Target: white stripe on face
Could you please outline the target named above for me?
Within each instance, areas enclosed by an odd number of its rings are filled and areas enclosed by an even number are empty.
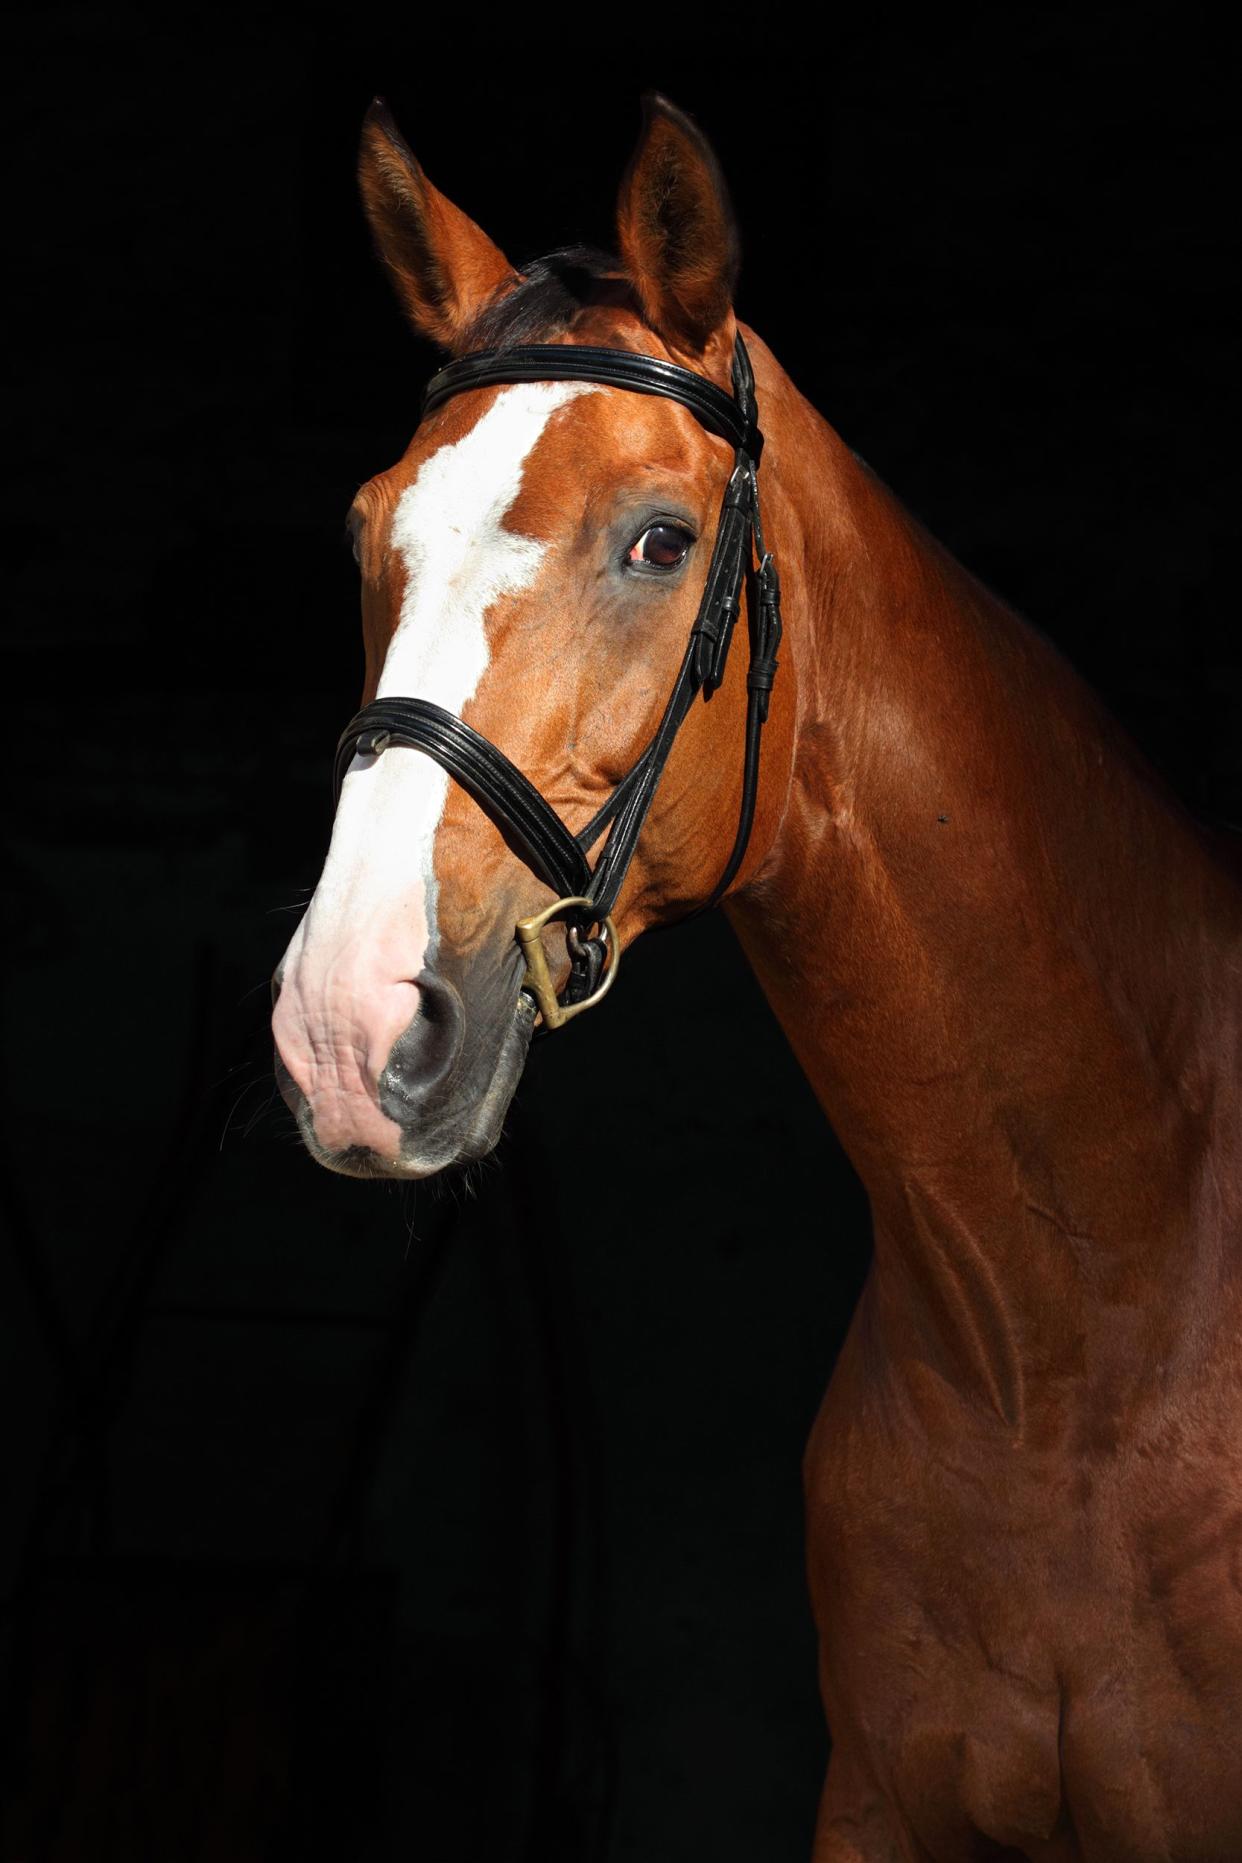
[[[382,1013],[371,994],[418,977],[436,932],[433,848],[448,792],[449,775],[423,753],[396,747],[377,758],[355,757],[344,782],[327,859],[318,887],[287,952],[283,1001],[295,995],[306,1028],[286,1031],[295,1047],[319,1059],[349,1046],[373,1082],[416,1006],[413,998]],[[507,387],[465,436],[431,454],[397,502],[390,538],[407,571],[400,615],[379,680],[378,694],[424,697],[459,715],[474,694],[489,662],[485,617],[495,601],[533,586],[548,545],[504,528],[504,519],[520,493],[525,465],[553,414],[580,394],[599,392],[591,383],[524,383]]]

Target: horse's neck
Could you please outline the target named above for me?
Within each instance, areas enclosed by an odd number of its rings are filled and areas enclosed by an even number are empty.
[[[770,523],[787,585],[787,658],[793,659],[799,711],[791,788],[768,858],[731,916],[778,1017],[873,1201],[877,1251],[868,1312],[919,1375],[967,1388],[1013,1425],[1029,1411],[1031,1366],[1059,1380],[1084,1374],[1126,1377],[1173,1353],[1186,1320],[1177,1300],[1208,1276],[1221,1227],[1213,1156],[1236,1109],[1238,900],[1196,834],[1055,651],[960,570],[814,416],[794,410],[772,448],[781,525]],[[1111,1310],[1108,1342],[1095,1339],[1101,1308]]]

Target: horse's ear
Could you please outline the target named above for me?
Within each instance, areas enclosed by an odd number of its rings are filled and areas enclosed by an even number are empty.
[[[672,348],[701,359],[729,321],[739,259],[738,235],[724,179],[713,151],[693,121],[657,92],[643,97],[643,122],[637,146],[621,184],[617,210],[619,253],[638,294],[647,321]]]
[[[364,118],[359,159],[359,183],[364,207],[378,251],[411,323],[422,335],[453,351],[476,313],[500,290],[519,281],[512,265],[479,227],[432,186],[401,135],[384,101],[376,98]]]

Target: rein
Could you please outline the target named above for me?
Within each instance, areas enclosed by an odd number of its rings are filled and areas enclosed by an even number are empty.
[[[723,499],[704,589],[682,662],[654,737],[603,806],[576,836],[524,774],[497,747],[457,716],[426,699],[379,697],[352,717],[338,743],[333,778],[336,801],[354,755],[377,756],[393,745],[421,750],[436,760],[485,811],[543,883],[559,895],[553,904],[517,923],[516,935],[528,968],[523,983],[541,1012],[544,1028],[556,1028],[603,998],[618,972],[619,947],[612,913],[678,731],[698,693],[708,699],[721,683],[746,581],[750,650],[742,796],[734,845],[714,891],[698,912],[718,904],[740,867],[750,837],[757,795],[762,724],[766,721],[782,628],[779,577],[763,539],[756,474],[764,440],[758,425],[753,373],[740,333],[735,344],[732,398],[705,377],[675,364],[621,350],[586,346],[530,345],[470,354],[448,363],[428,383],[421,410],[424,417],[457,393],[484,386],[536,381],[581,381],[674,399],[690,410],[706,429],[732,442],[736,460]],[[540,933],[553,920],[566,920],[571,974],[559,998],[552,985]],[[607,837],[593,865],[587,857],[607,828]]]

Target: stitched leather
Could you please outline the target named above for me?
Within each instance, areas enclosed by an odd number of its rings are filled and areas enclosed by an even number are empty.
[[[592,873],[581,847],[540,793],[508,758],[464,721],[430,701],[393,696],[375,700],[352,719],[338,745],[336,779],[337,794],[353,754],[379,754],[391,744],[420,749],[433,756],[518,844],[518,850],[537,876],[561,896],[584,894]]]
[[[704,377],[671,362],[614,349],[579,345],[525,345],[503,350],[481,350],[449,362],[428,383],[421,406],[424,417],[456,394],[469,388],[504,383],[563,380],[581,380],[679,400],[691,410],[705,427],[725,438],[757,462],[762,448],[762,436],[755,422],[752,403],[742,404]]]

